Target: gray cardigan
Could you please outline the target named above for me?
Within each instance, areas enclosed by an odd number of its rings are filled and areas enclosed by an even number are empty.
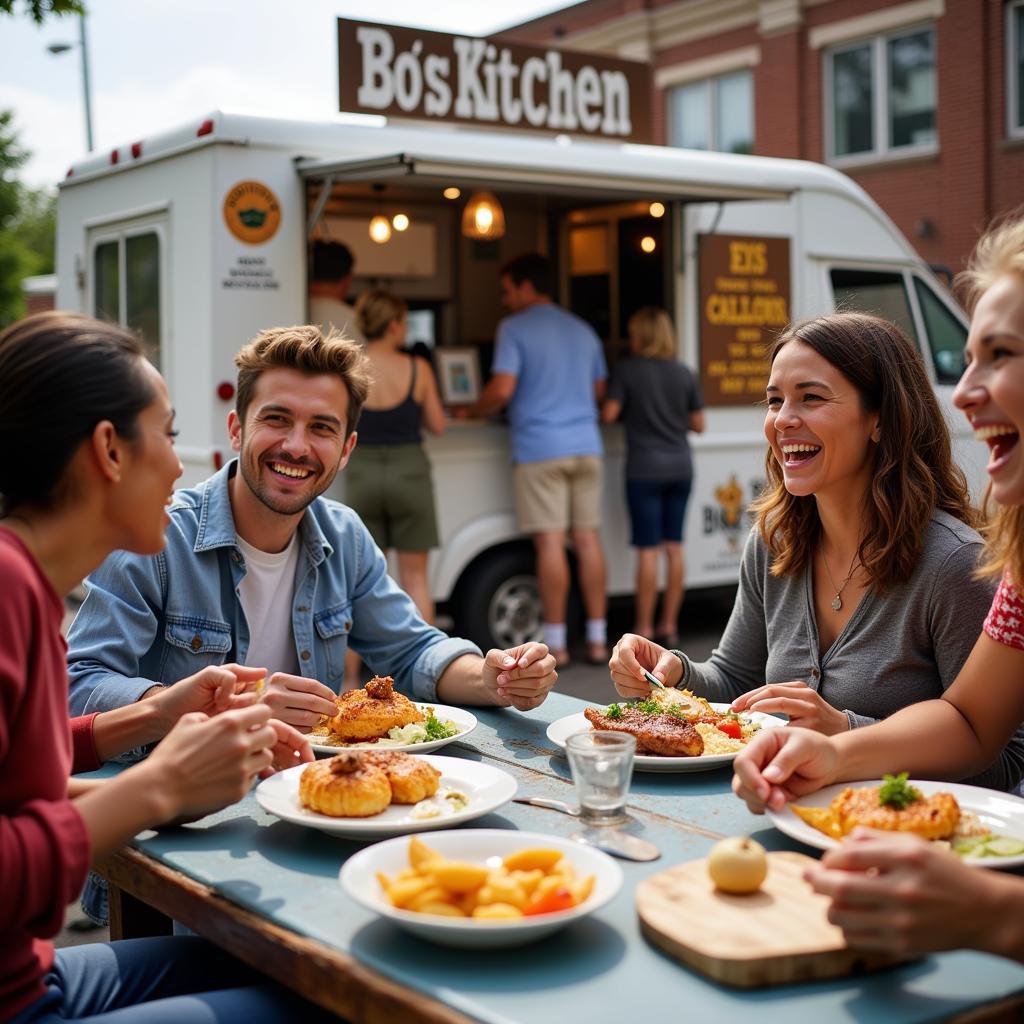
[[[869,587],[841,634],[827,651],[820,654],[810,566],[795,577],[776,577],[770,574],[770,555],[755,527],[744,548],[736,602],[720,642],[706,662],[694,663],[682,652],[676,652],[683,664],[682,685],[714,701],[726,702],[767,682],[803,681],[836,708],[844,709],[852,728],[870,724],[910,704],[939,697],[950,686],[978,639],[996,584],[972,578],[982,541],[975,531],[944,512],[936,511],[927,529],[922,554],[911,578],[881,595]],[[995,763],[971,783],[1011,791],[1024,775],[1024,731],[1021,727]]]

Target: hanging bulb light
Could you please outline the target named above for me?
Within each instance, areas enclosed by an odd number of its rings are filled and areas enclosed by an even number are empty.
[[[395,231],[403,232],[410,226],[410,219],[405,213],[397,213],[392,217],[391,224]]]
[[[644,253],[649,254],[655,251],[657,243],[655,239],[651,236],[644,236],[640,242],[640,247]]]
[[[391,225],[386,216],[378,215],[372,218],[369,223],[369,234],[371,239],[378,244],[384,244],[390,240],[392,233]]]
[[[501,238],[505,233],[505,218],[503,209],[499,201],[492,193],[485,191],[477,191],[471,195],[463,212],[461,229],[464,236],[471,238],[485,240]]]
[[[652,218],[660,218],[664,216],[665,212],[665,207],[663,203],[656,201],[650,203],[649,208],[649,213]]]

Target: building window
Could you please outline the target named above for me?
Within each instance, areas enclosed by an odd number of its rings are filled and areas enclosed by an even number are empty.
[[[753,151],[753,75],[748,69],[670,88],[668,95],[668,141],[671,146],[696,149],[748,154]]]
[[[1007,7],[1006,37],[1007,41],[1007,87],[1008,131],[1011,136],[1024,136],[1024,0],[1013,0]]]
[[[826,52],[826,101],[830,159],[842,162],[891,155],[934,151],[937,143],[936,124],[936,98],[935,29],[928,27],[888,34]]]

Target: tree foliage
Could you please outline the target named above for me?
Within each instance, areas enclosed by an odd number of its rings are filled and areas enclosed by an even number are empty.
[[[56,197],[45,189],[29,189],[18,179],[17,173],[30,155],[20,147],[11,111],[0,111],[0,329],[24,314],[25,306],[22,290],[22,281],[25,277],[53,272],[56,217]]]
[[[68,14],[74,14],[81,15],[85,13],[84,3],[80,0],[25,0],[24,6],[32,19],[38,24],[42,24],[48,15],[61,16]],[[15,5],[15,0],[0,0],[0,13],[9,14],[13,13]]]

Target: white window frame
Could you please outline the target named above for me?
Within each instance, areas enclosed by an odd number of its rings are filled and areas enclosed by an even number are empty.
[[[167,252],[167,224],[165,215],[151,220],[137,219],[99,225],[95,223],[85,225],[88,233],[87,254],[87,276],[86,299],[89,315],[96,316],[95,273],[95,253],[99,246],[113,242],[118,243],[118,324],[127,327],[127,239],[151,233],[157,236],[159,247],[159,262],[158,281],[160,305],[160,334],[158,351],[160,372],[167,378],[169,370],[170,352],[169,336],[170,314],[168,297]]]
[[[1012,0],[1007,4],[1005,13],[1006,69],[1005,83],[1007,104],[1007,137],[1012,138],[1024,138],[1024,110],[1019,109],[1015,77],[1018,62],[1022,56],[1017,50],[1014,28],[1015,13],[1024,10],[1024,0]]]
[[[672,93],[676,90],[701,85],[707,85],[707,109],[709,146],[705,152],[726,152],[718,147],[719,141],[716,137],[716,83],[721,79],[743,73],[748,74],[750,80],[752,120],[751,127],[751,150],[753,154],[756,137],[756,125],[753,118],[755,81],[752,68],[740,66],[731,70],[708,76],[679,82],[668,87],[665,94],[666,119],[671,130]],[[669,142],[671,148],[684,148]]]
[[[889,130],[890,126],[888,42],[929,29],[936,38],[936,92],[935,99],[936,121],[939,101],[937,65],[938,53],[936,23],[929,21],[858,39],[845,41],[823,51],[824,114],[827,163],[841,168],[936,154],[939,150],[938,127],[936,122],[936,141],[913,145],[892,147],[889,143]],[[869,44],[872,49],[872,104],[874,135],[872,150],[861,153],[836,155],[835,146],[833,58],[838,54],[861,48]]]

